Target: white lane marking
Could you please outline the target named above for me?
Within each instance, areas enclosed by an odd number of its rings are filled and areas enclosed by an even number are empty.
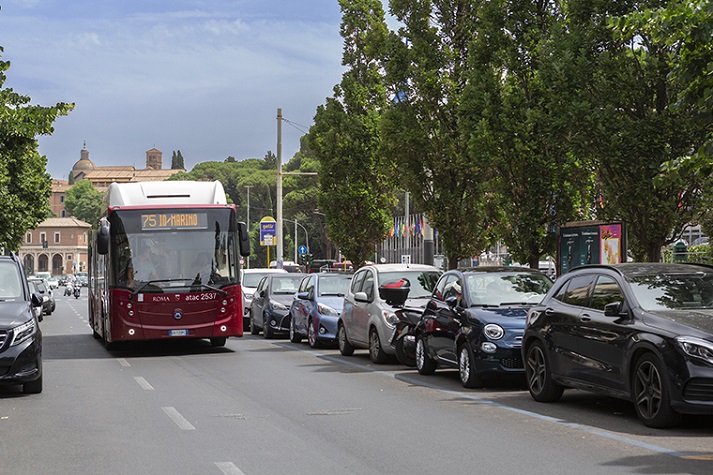
[[[221,471],[225,475],[244,475],[244,473],[236,466],[231,462],[215,462],[215,464]]]
[[[163,412],[177,425],[183,430],[195,430],[195,427],[189,422],[173,407],[162,407]]]
[[[117,360],[122,367],[129,367],[131,366],[129,362],[124,358],[117,358]]]
[[[145,378],[136,376],[138,377],[134,377],[135,380],[143,389],[148,390],[154,390],[154,388]]]

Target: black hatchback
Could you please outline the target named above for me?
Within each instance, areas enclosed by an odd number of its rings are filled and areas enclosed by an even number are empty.
[[[627,263],[610,266],[596,265],[579,267],[560,277],[541,304],[529,312],[522,348],[530,394],[535,400],[543,402],[556,401],[561,397],[565,388],[578,388],[632,401],[638,416],[645,425],[659,428],[671,426],[678,422],[681,414],[713,414],[713,266],[677,263]]]
[[[528,268],[480,266],[474,268],[448,271],[440,277],[416,330],[416,366],[420,374],[431,374],[439,367],[458,368],[462,385],[469,388],[481,386],[485,378],[512,375],[523,376],[524,372],[521,354],[521,343],[527,312],[530,307],[540,302],[552,285],[552,281],[540,272]]]
[[[41,307],[42,300],[39,294],[31,293],[19,259],[14,254],[10,256],[0,256],[0,385],[22,385],[23,393],[40,393],[42,389],[42,357],[41,334],[38,321],[31,307]]]

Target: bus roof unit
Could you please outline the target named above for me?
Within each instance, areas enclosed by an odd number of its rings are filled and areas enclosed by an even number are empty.
[[[118,183],[112,183],[107,190],[106,198],[108,207],[124,206],[169,205],[212,204],[227,204],[225,192],[221,182],[217,181],[209,182],[187,181],[157,181],[155,182]]]

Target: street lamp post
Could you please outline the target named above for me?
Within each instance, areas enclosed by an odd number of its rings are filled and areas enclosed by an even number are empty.
[[[306,246],[309,253],[309,243],[308,234],[306,228],[302,225],[298,223],[296,219],[294,220],[283,218],[283,221],[294,222],[295,226],[294,252],[294,262],[296,263],[298,262],[297,251],[298,246],[297,245],[297,226],[301,227],[305,234]]]
[[[250,224],[250,189],[253,185],[245,185],[247,186],[243,186],[247,189],[247,217],[246,221],[247,221],[248,238],[249,240]],[[246,268],[250,269],[249,261],[250,257],[248,255],[246,258]]]

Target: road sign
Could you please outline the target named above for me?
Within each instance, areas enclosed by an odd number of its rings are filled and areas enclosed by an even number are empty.
[[[276,235],[276,221],[271,217],[268,216],[263,218],[260,222],[260,242],[261,246],[269,246],[273,245],[274,239]]]
[[[298,248],[298,253],[302,255],[306,254],[307,252],[307,247],[304,245],[300,245]]]

